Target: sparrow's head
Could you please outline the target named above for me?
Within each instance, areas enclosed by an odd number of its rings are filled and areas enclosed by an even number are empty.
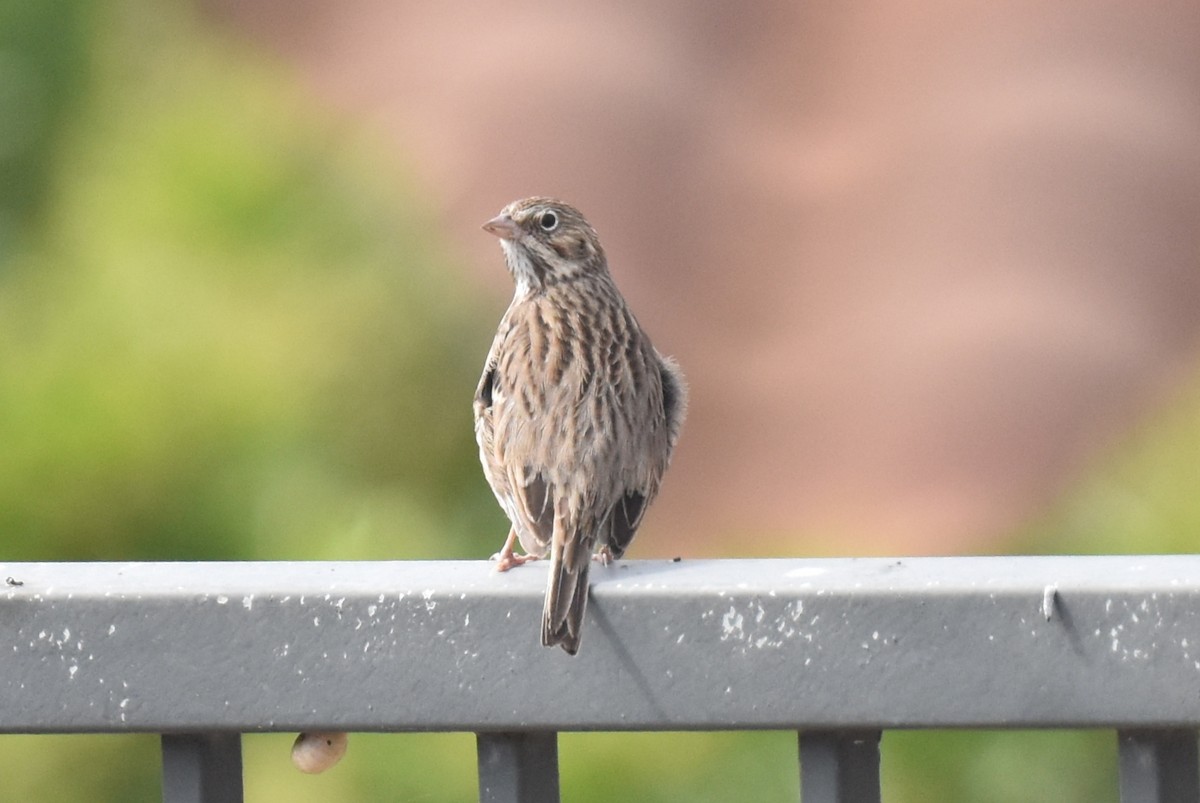
[[[549,198],[535,197],[512,202],[497,216],[483,225],[484,229],[500,238],[510,270],[520,289],[539,291],[551,285],[588,277],[607,277],[607,269],[605,256],[596,233],[580,212],[568,204]]]

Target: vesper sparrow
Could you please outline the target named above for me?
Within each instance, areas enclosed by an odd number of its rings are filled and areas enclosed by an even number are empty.
[[[550,563],[542,626],[542,644],[577,653],[588,593],[588,573],[594,550],[603,563],[623,555],[658,491],[685,415],[686,389],[677,364],[654,349],[613,282],[597,234],[580,213],[567,204],[545,197],[514,201],[482,228],[499,237],[516,286],[514,298],[499,325],[474,400],[475,429],[485,476],[512,525],[498,559],[499,572],[549,554]],[[527,555],[512,552],[518,538]]]

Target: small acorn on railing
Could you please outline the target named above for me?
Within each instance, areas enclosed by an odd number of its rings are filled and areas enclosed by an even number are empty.
[[[305,773],[316,774],[326,771],[337,764],[345,754],[348,742],[348,734],[339,732],[302,732],[297,737],[293,745],[291,757],[296,768]]]

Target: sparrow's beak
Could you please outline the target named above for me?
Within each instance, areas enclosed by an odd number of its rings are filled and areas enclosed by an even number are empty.
[[[518,238],[520,233],[519,228],[515,222],[506,214],[502,214],[485,223],[482,227],[484,230],[502,239],[509,240],[514,240]]]

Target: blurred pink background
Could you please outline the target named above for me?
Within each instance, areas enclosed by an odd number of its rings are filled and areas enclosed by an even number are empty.
[[[660,349],[678,356],[692,385],[692,407],[674,467],[634,557],[674,554],[982,553],[1069,487],[1083,469],[1197,369],[1200,329],[1200,4],[1089,2],[822,4],[770,3],[396,3],[379,0],[207,0],[209,13],[293,63],[324,101],[392,138],[475,275],[495,293],[497,321],[511,291],[500,253],[478,226],[510,200],[532,194],[557,195],[581,207],[602,235],[616,279]]]

